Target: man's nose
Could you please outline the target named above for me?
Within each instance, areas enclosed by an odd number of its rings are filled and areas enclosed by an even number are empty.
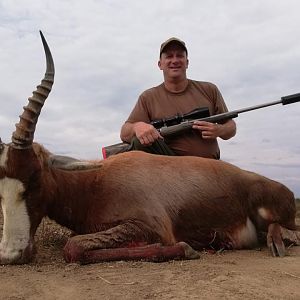
[[[175,56],[173,56],[171,60],[171,62],[177,64],[179,62],[179,58]]]

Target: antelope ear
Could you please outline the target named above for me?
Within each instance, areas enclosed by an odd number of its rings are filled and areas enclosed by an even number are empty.
[[[48,165],[53,168],[69,171],[82,171],[94,169],[98,169],[102,167],[102,162],[100,161],[93,162],[91,161],[82,161],[71,157],[58,155],[51,155],[48,160]]]
[[[1,137],[0,138],[0,152],[3,150],[4,146],[2,142]]]

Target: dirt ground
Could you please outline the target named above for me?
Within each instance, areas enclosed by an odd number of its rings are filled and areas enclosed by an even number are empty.
[[[266,248],[250,250],[230,251],[213,254],[201,251],[201,259],[190,261],[172,261],[164,263],[134,262],[120,262],[102,263],[91,265],[66,264],[62,257],[62,248],[68,236],[69,232],[46,218],[39,227],[36,237],[38,252],[35,260],[31,264],[22,266],[0,266],[0,299],[12,300],[31,299],[61,299],[65,300],[72,299],[201,299],[300,299],[300,246],[288,248],[288,255],[283,258],[273,258]],[[300,206],[296,223],[300,224]],[[0,232],[2,232],[2,216],[0,216]]]

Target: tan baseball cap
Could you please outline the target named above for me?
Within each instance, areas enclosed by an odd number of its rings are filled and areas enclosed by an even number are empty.
[[[171,43],[177,43],[181,45],[184,49],[186,52],[187,54],[188,52],[185,44],[186,43],[181,40],[175,37],[171,37],[161,44],[160,51],[160,56],[168,44],[169,45]]]

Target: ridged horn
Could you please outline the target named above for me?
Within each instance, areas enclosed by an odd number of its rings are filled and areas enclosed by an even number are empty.
[[[37,90],[33,92],[32,96],[28,98],[29,103],[23,107],[24,112],[20,116],[20,121],[16,125],[16,131],[12,135],[12,147],[18,149],[24,149],[29,148],[32,146],[34,135],[35,130],[39,115],[43,106],[45,101],[50,93],[52,86],[54,82],[54,77],[55,71],[54,64],[51,52],[45,39],[41,31],[40,30],[40,34],[42,41],[46,58],[46,71],[44,79],[42,79],[41,84],[37,86]]]

